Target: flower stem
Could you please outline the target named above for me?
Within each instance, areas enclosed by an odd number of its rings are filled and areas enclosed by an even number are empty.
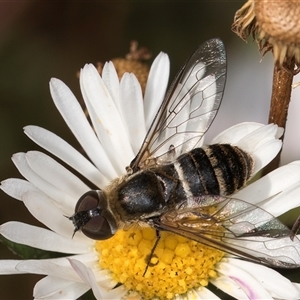
[[[291,60],[286,63],[285,68],[284,68],[277,63],[279,62],[274,63],[273,82],[272,90],[271,103],[269,117],[269,123],[274,123],[281,127],[285,128],[286,124],[288,109],[290,101],[291,96],[292,84],[294,74],[293,73],[295,64],[293,60]]]
[[[284,66],[284,67],[278,63],[278,61],[274,63],[273,80],[271,100],[269,116],[269,123],[273,123],[285,129],[286,125],[288,110],[291,98],[292,85],[293,79],[294,74],[295,62],[293,58],[289,59],[287,57]],[[264,173],[266,174],[275,169],[279,166],[280,160],[281,151],[270,164],[265,168]],[[284,134],[281,138],[283,140],[284,138]]]

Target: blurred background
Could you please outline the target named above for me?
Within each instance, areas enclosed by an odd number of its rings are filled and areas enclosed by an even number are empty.
[[[211,129],[211,136],[238,122],[246,121],[267,122],[271,88],[273,59],[269,53],[262,61],[255,44],[250,39],[247,45],[230,30],[236,10],[240,8],[244,1],[90,1],[37,1],[0,2],[0,125],[1,131],[0,180],[20,176],[10,160],[12,153],[38,149],[23,133],[22,127],[30,124],[42,126],[54,132],[71,143],[75,141],[53,104],[50,96],[48,83],[51,77],[56,77],[64,81],[80,99],[80,92],[76,73],[87,62],[95,63],[126,55],[130,41],[134,39],[151,50],[154,58],[161,50],[168,53],[171,59],[171,80],[185,60],[200,43],[213,37],[220,37],[225,43],[228,54],[228,75],[225,93],[219,113]],[[35,283],[42,277],[34,275],[0,276],[0,299],[32,299],[32,291]],[[300,158],[299,132],[297,123],[292,123],[297,117],[299,109],[299,88],[294,91],[287,132],[282,164]],[[0,224],[12,220],[16,220],[32,224],[40,225],[27,211],[22,203],[0,192]],[[18,258],[0,243],[0,258],[5,259]]]

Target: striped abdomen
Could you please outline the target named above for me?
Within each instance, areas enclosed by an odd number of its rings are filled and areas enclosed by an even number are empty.
[[[249,154],[237,147],[226,144],[216,144],[203,148],[197,148],[178,157],[174,163],[157,167],[152,169],[146,169],[127,177],[116,189],[111,191],[109,202],[112,210],[118,215],[120,220],[124,222],[129,222],[140,218],[145,219],[160,215],[164,208],[181,202],[186,199],[196,197],[207,194],[218,195],[228,195],[232,194],[237,190],[243,187],[252,174],[253,168],[253,160]]]
[[[180,156],[174,164],[174,167],[180,180],[180,185],[179,189],[184,190],[185,195],[195,197],[202,194],[229,195],[243,187],[252,174],[254,163],[252,157],[244,151],[237,147],[226,144],[216,144],[208,146],[205,148],[197,148]]]

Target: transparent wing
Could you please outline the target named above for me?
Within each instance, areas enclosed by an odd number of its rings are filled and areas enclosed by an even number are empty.
[[[210,126],[219,108],[223,94],[226,77],[226,55],[224,46],[221,40],[217,39],[211,39],[199,46],[199,47],[186,62],[172,84],[148,132],[141,148],[136,158],[132,161],[130,166],[133,171],[150,166],[171,162],[179,155],[201,145],[201,139]]]
[[[160,219],[157,225],[159,229],[173,232],[237,256],[256,262],[262,263],[273,267],[290,268],[296,268],[300,267],[300,240],[296,237],[291,241],[291,231],[277,219],[267,212],[262,209],[241,200],[219,196],[203,196],[184,203],[179,207],[164,214]]]

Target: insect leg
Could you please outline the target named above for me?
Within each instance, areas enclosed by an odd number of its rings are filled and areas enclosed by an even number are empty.
[[[160,231],[156,229],[156,232],[157,238],[154,245],[153,246],[151,251],[149,255],[148,254],[147,265],[143,274],[143,278],[144,277],[149,267],[149,266],[153,266],[153,264],[151,264],[151,260],[154,255],[155,250],[161,237],[160,232]]]
[[[293,241],[295,236],[300,228],[300,214],[294,223],[291,230],[290,235],[291,240]]]

